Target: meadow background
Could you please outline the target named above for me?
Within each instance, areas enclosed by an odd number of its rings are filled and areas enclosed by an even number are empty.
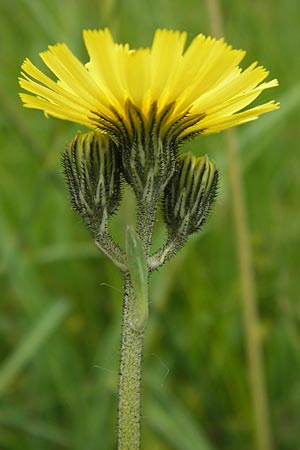
[[[80,220],[70,209],[60,165],[60,155],[68,141],[83,127],[51,118],[46,120],[41,112],[23,109],[19,100],[17,79],[23,59],[29,57],[43,68],[37,53],[57,42],[66,42],[82,61],[87,59],[81,36],[81,29],[108,26],[120,42],[128,42],[133,46],[149,46],[156,26],[186,30],[191,38],[198,33],[210,34],[213,24],[205,1],[143,0],[63,0],[0,0],[0,145],[0,450],[114,450],[115,444],[119,343],[123,280],[114,266],[97,252]],[[205,230],[192,238],[181,253],[151,278],[151,308],[144,353],[143,426],[143,450],[256,450],[251,391],[249,387],[249,366],[246,354],[236,235],[233,217],[226,140],[222,133],[190,142],[184,147],[198,155],[206,153],[219,165],[221,181],[219,196]],[[245,66],[256,59],[280,80],[280,87],[264,94],[266,100],[274,97],[281,102],[282,108],[236,130],[243,177],[251,251],[259,318],[256,324],[262,339],[268,405],[274,450],[300,450],[300,308],[299,304],[300,222],[299,108],[300,104],[300,1],[223,0],[220,5],[226,40],[234,46],[248,50]],[[128,192],[113,228],[121,239],[124,225],[132,220],[131,199]],[[163,230],[158,220],[156,229],[157,241],[163,240]]]

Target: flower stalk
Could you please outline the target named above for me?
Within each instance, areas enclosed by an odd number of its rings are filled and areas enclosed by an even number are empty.
[[[147,256],[150,250],[150,246],[155,213],[157,205],[152,205],[147,215],[143,215],[144,209],[138,211],[138,235],[132,226],[127,228],[126,239],[126,248],[128,271],[125,275],[125,291],[123,307],[122,336],[121,347],[118,415],[118,450],[140,450],[140,413],[142,348],[144,332],[148,319],[148,288],[149,270]]]
[[[118,450],[140,450],[140,419],[141,375],[142,350],[144,331],[132,326],[132,310],[136,302],[134,290],[129,275],[125,275],[125,291],[123,307],[122,336],[121,345],[119,390],[118,395],[119,400],[118,407]]]

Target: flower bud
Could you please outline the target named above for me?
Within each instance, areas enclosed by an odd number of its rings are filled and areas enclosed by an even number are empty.
[[[185,238],[189,235],[199,230],[205,222],[217,192],[218,173],[214,163],[210,162],[207,156],[201,157],[197,157],[190,153],[186,153],[179,156],[177,160],[177,166],[174,174],[165,191],[164,200],[164,220],[171,236],[178,236]]]
[[[107,227],[108,218],[114,213],[120,201],[121,196],[120,187],[120,163],[116,145],[108,137],[96,132],[91,132],[87,133],[78,133],[67,147],[63,155],[63,160],[64,172],[71,198],[72,206],[81,216],[92,233],[95,237],[105,231]]]

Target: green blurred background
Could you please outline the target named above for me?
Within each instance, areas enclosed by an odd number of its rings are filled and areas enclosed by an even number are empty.
[[[98,253],[79,218],[70,210],[60,164],[60,155],[66,144],[83,127],[51,118],[46,120],[41,112],[23,109],[19,100],[17,79],[23,59],[27,56],[40,66],[38,52],[57,42],[65,42],[85,62],[86,56],[81,37],[81,28],[111,27],[117,40],[136,46],[149,46],[156,26],[186,30],[191,38],[198,33],[211,34],[212,23],[205,1],[143,0],[63,0],[0,0],[0,105],[0,292],[1,304],[0,327],[0,450],[113,450],[115,446],[120,321],[122,298],[122,279],[113,265]],[[249,368],[246,352],[237,250],[224,137],[222,133],[195,140],[184,147],[198,155],[208,153],[220,169],[221,182],[218,199],[205,230],[192,238],[178,256],[151,278],[151,313],[145,341],[142,428],[143,450],[256,450],[253,420],[253,401],[249,384]],[[248,221],[259,316],[258,327],[263,343],[265,375],[273,448],[280,450],[300,450],[300,309],[299,304],[300,226],[299,193],[300,185],[299,146],[300,64],[299,53],[300,31],[300,1],[223,0],[220,4],[226,39],[232,46],[248,50],[245,65],[257,59],[280,80],[280,87],[264,94],[265,101],[273,97],[281,101],[282,109],[236,129],[245,187]],[[132,220],[131,199],[127,193],[118,218],[114,223],[115,232],[121,235],[124,225]],[[163,239],[163,230],[157,223],[157,243]]]

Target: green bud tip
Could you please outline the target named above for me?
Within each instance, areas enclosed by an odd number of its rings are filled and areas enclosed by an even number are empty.
[[[212,205],[217,193],[218,177],[218,172],[214,163],[210,162],[207,156],[201,157],[197,157],[190,153],[186,153],[179,156],[177,160],[177,164],[175,173],[165,191],[164,200],[164,219],[171,235],[180,235],[186,237],[191,234],[198,231],[204,224],[210,211]]]
[[[93,234],[97,235],[106,229],[108,219],[116,210],[119,204],[121,198],[120,179],[120,172],[121,168],[117,148],[111,139],[97,132],[91,132],[87,133],[78,133],[66,148],[62,158],[65,176],[71,199],[73,209],[77,211],[91,230]]]

